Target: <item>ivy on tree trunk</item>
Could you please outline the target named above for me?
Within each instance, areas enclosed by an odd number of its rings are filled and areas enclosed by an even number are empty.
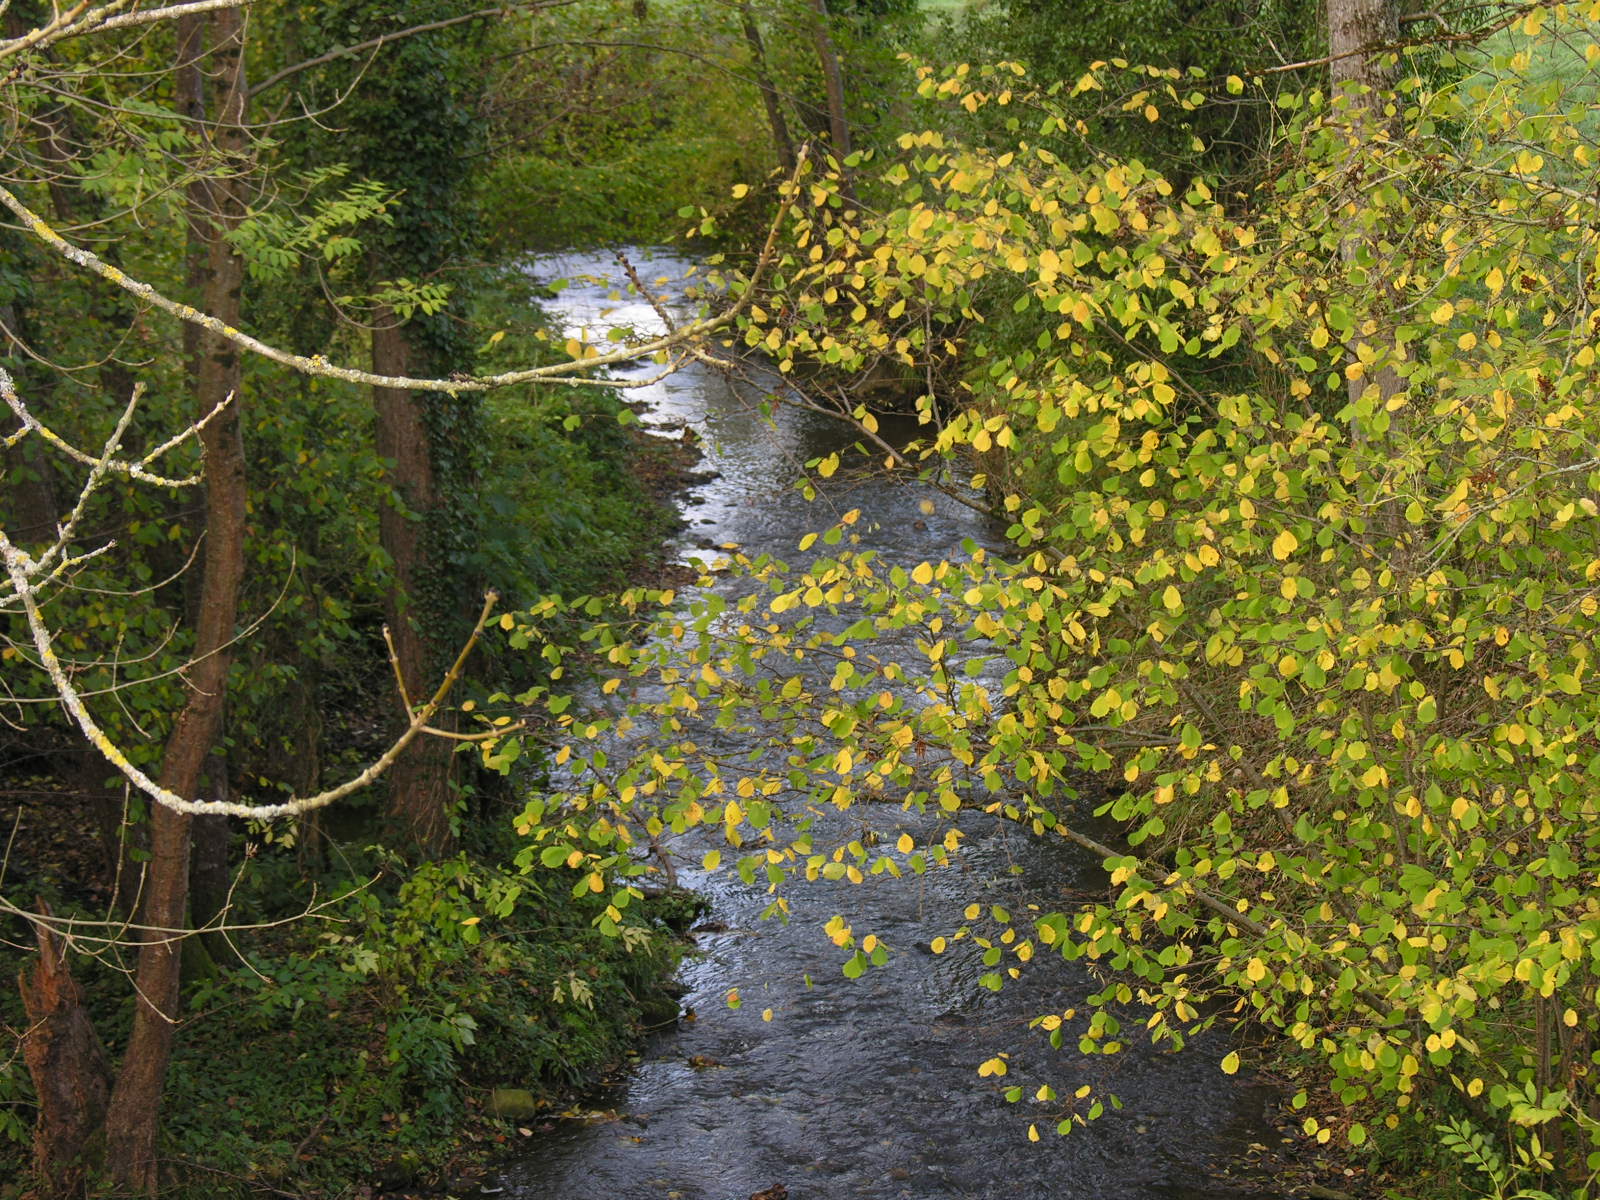
[[[397,587],[389,591],[385,605],[397,670],[409,697],[421,697],[443,651],[417,598],[421,595],[428,563],[423,520],[440,507],[423,397],[407,389],[373,388],[378,455],[393,464],[389,474],[399,505],[385,505],[380,512],[380,540],[390,557]],[[448,743],[427,737],[414,743],[393,767],[389,782],[389,812],[397,835],[428,857],[442,857],[453,845],[450,816],[453,795],[451,773],[453,758]],[[409,375],[413,352],[399,317],[385,307],[372,334],[372,363],[375,374]]]

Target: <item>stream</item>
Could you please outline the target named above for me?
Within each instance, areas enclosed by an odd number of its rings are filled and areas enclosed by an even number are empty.
[[[1262,1115],[1273,1094],[1262,1084],[1219,1073],[1226,1035],[1214,1032],[1177,1054],[1149,1046],[1136,1010],[1124,1023],[1127,1048],[1112,1056],[1081,1056],[1074,1035],[1056,1052],[1029,1021],[1078,1006],[1099,986],[1085,967],[1043,951],[1018,980],[993,993],[978,985],[984,969],[970,939],[935,957],[928,941],[961,925],[969,902],[1060,910],[1081,891],[1104,893],[1105,876],[1093,857],[1059,841],[1037,839],[994,817],[964,811],[956,821],[968,838],[953,866],[916,877],[804,882],[790,886],[791,920],[761,920],[771,896],[731,872],[691,869],[699,850],[679,856],[679,882],[708,896],[712,908],[680,973],[688,1016],[647,1040],[631,1079],[593,1102],[594,1115],[561,1121],[501,1171],[505,1194],[527,1200],[747,1200],[760,1192],[790,1200],[966,1197],[1207,1200],[1262,1192],[1214,1178],[1253,1144],[1277,1139]],[[724,544],[798,561],[798,539],[859,507],[862,547],[904,563],[960,557],[963,540],[1003,553],[1002,531],[947,495],[872,471],[843,469],[808,503],[794,486],[803,462],[852,443],[848,429],[822,415],[782,407],[771,421],[757,411],[759,395],[696,363],[630,396],[645,402],[644,423],[670,437],[686,426],[699,438],[710,478],[685,501],[682,552],[708,559]],[[612,326],[660,329],[660,318],[643,299],[618,295],[616,261],[598,252],[542,257],[532,267],[538,278],[572,280],[546,308],[601,343]],[[921,844],[950,826],[951,817],[876,802],[818,816],[818,846],[853,837],[890,844],[907,831]],[[887,965],[848,980],[823,924],[836,913],[895,948]],[[1085,1083],[1123,1105],[1063,1137],[1054,1132],[1065,1103]],[[636,250],[628,253],[645,281],[683,276],[693,260],[667,252]],[[979,1077],[978,1064],[1008,1054],[1008,1078]],[[1022,1102],[1009,1104],[1001,1093],[1014,1082],[1026,1085]],[[1052,1104],[1032,1099],[1043,1082],[1063,1098]],[[731,1009],[725,998],[737,987],[743,1003]]]

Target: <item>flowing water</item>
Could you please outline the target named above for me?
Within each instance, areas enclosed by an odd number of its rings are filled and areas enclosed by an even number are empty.
[[[1218,1034],[1175,1054],[1139,1044],[1139,1013],[1130,1013],[1127,1050],[1112,1056],[1080,1056],[1073,1038],[1055,1052],[1029,1019],[1080,1006],[1097,985],[1085,968],[1045,954],[997,994],[978,985],[984,969],[970,940],[934,956],[928,942],[963,924],[962,909],[975,900],[1021,912],[1070,906],[1076,893],[1104,893],[1105,875],[1091,856],[973,812],[958,820],[967,840],[956,866],[921,876],[796,884],[789,923],[760,919],[771,896],[726,870],[710,874],[680,866],[680,881],[708,896],[714,909],[681,973],[689,1017],[651,1039],[627,1084],[596,1100],[594,1116],[561,1122],[502,1172],[507,1194],[532,1200],[742,1200],[781,1184],[790,1200],[968,1197],[1197,1200],[1236,1195],[1212,1173],[1269,1132],[1262,1119],[1267,1088],[1221,1075],[1215,1064],[1227,1048]],[[964,540],[1003,552],[1001,534],[972,510],[937,492],[848,465],[809,503],[793,487],[803,462],[853,442],[846,428],[822,415],[781,407],[772,421],[758,412],[759,391],[695,364],[632,395],[647,402],[645,422],[671,435],[685,427],[700,439],[712,477],[685,504],[684,553],[730,544],[798,561],[797,540],[854,507],[861,510],[862,547],[906,563],[959,556]],[[540,259],[538,277],[574,280],[547,307],[571,327],[601,341],[612,326],[660,327],[651,305],[596,279],[620,276],[609,254]],[[947,829],[951,818],[878,803],[818,816],[817,845],[855,837],[891,845],[903,830],[921,844]],[[822,925],[836,913],[896,949],[888,964],[851,981]],[[1067,1098],[1086,1083],[1124,1106],[1063,1137],[1054,1132],[1063,1106],[1032,1100],[1040,1082]],[[669,254],[637,251],[632,258],[645,280],[682,276],[692,262]],[[1008,1054],[1008,1078],[979,1077],[978,1064]],[[1006,1103],[1004,1087],[1026,1081],[1025,1100]],[[725,997],[737,987],[743,1003],[730,1009]]]

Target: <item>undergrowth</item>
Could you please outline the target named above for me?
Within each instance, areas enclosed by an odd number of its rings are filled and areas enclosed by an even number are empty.
[[[663,987],[683,952],[667,911],[658,920],[645,902],[627,939],[603,937],[591,922],[604,901],[576,897],[545,873],[532,877],[463,855],[405,871],[380,851],[348,852],[340,868],[319,880],[319,890],[335,899],[314,916],[234,938],[239,955],[190,987],[168,1090],[165,1129],[173,1195],[255,1195],[268,1188],[312,1197],[441,1186],[518,1138],[517,1128],[488,1114],[487,1099],[495,1087],[526,1088],[542,1104],[552,1104],[603,1081],[625,1063],[647,1010],[662,1008]],[[237,922],[271,921],[292,864],[284,859],[251,862],[235,895]],[[80,969],[98,1024],[119,1034],[129,1024],[127,993],[116,971]],[[19,1181],[25,1172],[26,1076],[16,1070],[7,1104],[11,1142],[0,1151],[0,1171]],[[3,998],[6,1023],[19,1021],[14,994]],[[0,1186],[0,1196],[20,1195],[13,1186]]]

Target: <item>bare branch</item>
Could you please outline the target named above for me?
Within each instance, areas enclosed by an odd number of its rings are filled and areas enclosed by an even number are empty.
[[[0,367],[0,396],[22,424],[22,429],[3,440],[7,448],[18,443],[27,433],[33,433],[73,460],[90,467],[97,473],[118,473],[159,487],[176,488],[192,486],[200,482],[202,476],[196,475],[183,478],[170,478],[157,475],[147,470],[150,463],[198,434],[226,405],[222,405],[165,442],[136,462],[114,459],[114,449],[107,449],[98,457],[75,447],[39,421],[19,398],[12,377]],[[118,428],[117,442],[144,393],[141,384],[135,392]]]

